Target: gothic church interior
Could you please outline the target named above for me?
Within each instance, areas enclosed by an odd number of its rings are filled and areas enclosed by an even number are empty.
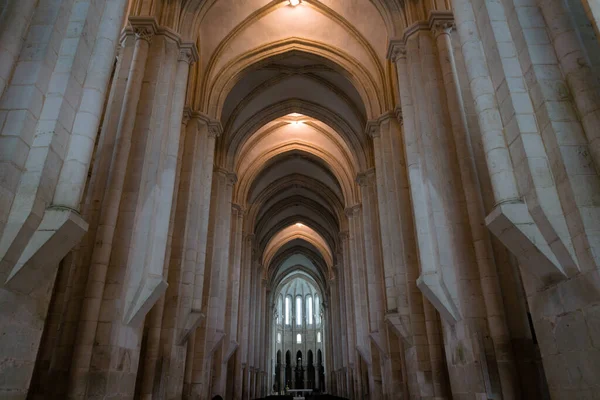
[[[285,393],[308,398],[462,400],[600,399],[600,2],[596,0],[0,0],[0,400],[258,399]]]

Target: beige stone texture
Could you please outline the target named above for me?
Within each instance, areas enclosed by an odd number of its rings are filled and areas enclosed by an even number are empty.
[[[46,400],[257,399],[292,389],[309,389],[353,400],[598,399],[600,366],[600,10],[598,0],[303,1],[213,0],[0,0],[0,399]]]

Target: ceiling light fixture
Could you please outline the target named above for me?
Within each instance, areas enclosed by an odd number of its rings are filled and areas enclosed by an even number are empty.
[[[301,2],[301,0],[287,0],[289,1],[289,5],[293,7],[294,7],[300,4]]]

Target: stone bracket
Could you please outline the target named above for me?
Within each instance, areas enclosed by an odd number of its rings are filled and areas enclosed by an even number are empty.
[[[209,353],[211,357],[212,357],[223,341],[226,335],[223,331],[216,331],[214,334],[214,343]]]
[[[441,317],[448,323],[452,325],[462,319],[458,307],[450,295],[442,278],[441,274],[436,271],[423,274],[417,279],[417,286],[425,296],[439,312]]]
[[[146,315],[154,305],[159,298],[164,294],[168,286],[168,284],[161,275],[146,274],[138,288],[124,315],[124,324],[134,327],[141,325]]]
[[[78,213],[71,209],[59,207],[52,207],[45,210],[41,223],[26,245],[17,262],[11,270],[5,283],[6,287],[12,291],[27,294],[31,293],[38,286],[40,281],[49,278],[55,273],[59,263],[80,240],[87,230],[89,226]]]
[[[224,356],[223,362],[224,364],[228,362],[231,357],[237,349],[239,347],[239,343],[235,341],[231,341],[230,340],[229,345],[225,353],[225,358]]]
[[[197,329],[201,322],[205,318],[205,314],[203,312],[196,310],[192,310],[187,316],[181,333],[178,339],[178,344],[183,345],[188,340],[189,336],[193,331]]]
[[[375,345],[379,351],[379,352],[382,356],[383,359],[387,360],[389,357],[387,347],[384,340],[379,332],[371,332],[369,336],[371,340]]]
[[[564,280],[568,276],[534,220],[525,203],[516,203],[500,204],[486,217],[485,221],[488,228],[518,259],[520,263],[546,284],[551,284]]]
[[[401,315],[397,313],[389,313],[384,316],[386,321],[397,335],[406,343],[409,347],[412,346],[412,340],[411,329],[408,321],[405,321]]]
[[[370,351],[359,345],[357,345],[356,348],[359,354],[368,365],[371,365],[372,363],[371,357],[370,355]]]

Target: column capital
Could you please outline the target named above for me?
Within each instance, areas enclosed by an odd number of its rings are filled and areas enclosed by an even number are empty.
[[[455,27],[455,23],[454,18],[452,12],[440,11],[431,11],[429,17],[429,27],[432,33],[434,38],[436,38],[442,34],[450,34]]]
[[[222,126],[220,122],[203,113],[199,111],[191,111],[191,118],[196,120],[199,128],[202,126],[206,126],[208,130],[208,136],[215,138],[220,136],[223,131]]]
[[[128,21],[135,36],[137,40],[143,40],[151,44],[152,39],[157,33],[159,29],[158,23],[154,17],[130,16]]]
[[[218,174],[219,174],[227,179],[227,183],[233,185],[237,182],[237,176],[235,173],[231,172],[224,168],[217,166],[215,166],[213,171]]]
[[[182,61],[190,65],[198,61],[199,57],[197,48],[195,43],[188,42],[186,43],[181,43],[180,45],[179,52],[178,61]]]
[[[401,58],[406,58],[406,49],[404,40],[400,38],[391,38],[388,45],[387,58],[394,63]]]
[[[405,29],[404,33],[403,34],[403,40],[405,44],[408,42],[409,38],[410,38],[414,35],[420,32],[426,32],[426,34],[429,29],[429,26],[428,21],[417,21]]]
[[[362,208],[362,204],[359,203],[349,207],[344,210],[345,214],[349,217],[360,212],[361,208]]]
[[[375,178],[375,168],[371,168],[367,170],[359,173],[357,175],[356,181],[358,185],[362,187],[366,186],[369,182],[370,181]]]
[[[380,131],[379,124],[380,124],[379,120],[369,120],[366,125],[365,130],[366,135],[372,138],[372,139],[376,138],[380,136]]]
[[[182,124],[186,127],[189,121],[192,117],[192,112],[190,108],[186,106],[183,111],[182,118]]]
[[[399,123],[402,124],[403,122],[403,116],[402,107],[399,105],[397,105],[394,109],[394,113]]]
[[[238,214],[240,214],[244,212],[244,208],[240,205],[236,203],[232,203],[232,209],[238,212]]]

